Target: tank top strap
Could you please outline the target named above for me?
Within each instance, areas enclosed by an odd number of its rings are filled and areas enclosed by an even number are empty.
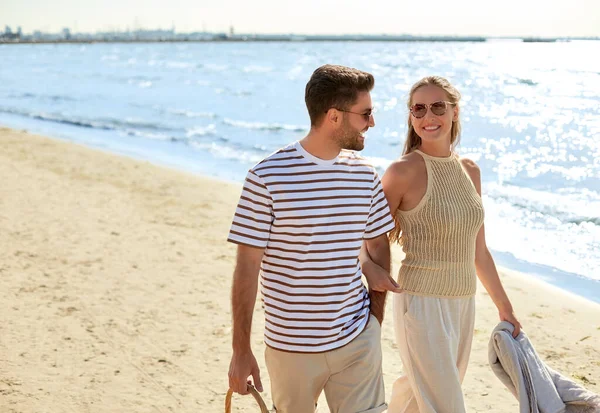
[[[457,153],[453,152],[447,157],[437,157],[429,155],[423,152],[418,149],[415,149],[414,152],[415,152],[422,156],[425,161],[434,162],[450,162],[457,161]]]

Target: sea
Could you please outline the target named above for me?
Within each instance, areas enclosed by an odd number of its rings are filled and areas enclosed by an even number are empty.
[[[407,128],[407,99],[410,86],[425,75],[446,76],[462,93],[461,116],[463,131],[457,153],[475,160],[482,170],[483,199],[486,210],[486,238],[497,264],[529,275],[600,304],[600,61],[597,57],[600,41],[529,42],[497,39],[480,42],[248,42],[44,44],[0,45],[0,124],[58,138],[206,176],[242,183],[248,169],[273,151],[307,134],[309,121],[304,102],[304,87],[314,69],[325,63],[343,64],[371,72],[377,81],[373,93],[376,126],[368,131],[364,153],[383,175],[387,166],[401,154]]]

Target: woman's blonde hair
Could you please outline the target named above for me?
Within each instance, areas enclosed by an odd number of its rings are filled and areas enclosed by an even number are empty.
[[[445,91],[448,101],[458,106],[461,96],[460,92],[445,78],[438,76],[428,76],[420,80],[413,85],[410,91],[407,103],[409,110],[407,123],[408,127],[407,135],[403,151],[403,155],[410,153],[421,146],[421,139],[412,126],[410,108],[414,94],[419,88],[431,85],[436,86]],[[460,140],[461,127],[460,118],[458,118],[452,123],[450,143],[453,150],[458,144]],[[397,211],[391,211],[396,225],[394,229],[390,232],[389,237],[390,242],[394,242],[401,243],[401,230],[397,216]]]

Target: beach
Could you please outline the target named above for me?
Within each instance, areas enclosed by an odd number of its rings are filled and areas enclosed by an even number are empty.
[[[230,288],[236,249],[225,241],[242,185],[204,177],[17,130],[0,128],[0,329],[0,413],[71,412],[222,412],[231,350]],[[525,331],[546,364],[596,392],[600,392],[600,306],[521,274],[501,268],[502,280]],[[464,385],[468,412],[504,413],[518,410],[517,402],[492,373],[488,364],[488,343],[491,332],[499,320],[493,304],[480,284],[477,293],[477,316],[472,354]],[[403,370],[394,342],[390,299],[382,331],[386,393],[388,400],[394,380]],[[263,328],[264,320],[259,295],[255,309],[251,342],[262,372],[265,399],[270,407],[269,382],[264,360]],[[258,412],[251,397],[233,397],[233,411]],[[398,269],[402,253],[394,247],[394,272]],[[318,412],[328,411],[322,397]]]

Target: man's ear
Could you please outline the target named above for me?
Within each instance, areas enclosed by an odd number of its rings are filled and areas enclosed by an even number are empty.
[[[337,109],[333,108],[330,108],[327,112],[326,114],[325,121],[335,126],[336,125],[340,122],[341,118],[340,113]]]

